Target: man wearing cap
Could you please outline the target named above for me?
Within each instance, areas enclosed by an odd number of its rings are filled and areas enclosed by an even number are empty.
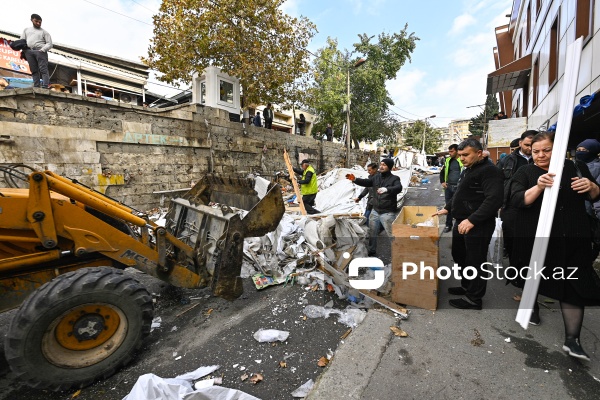
[[[42,88],[48,88],[50,78],[48,68],[48,52],[53,46],[50,34],[45,30],[41,28],[42,18],[37,14],[31,14],[32,27],[25,28],[20,38],[27,41],[28,49],[23,50],[26,59],[30,67],[32,75],[34,87],[40,87],[40,74],[42,81]]]
[[[318,191],[317,178],[314,169],[306,159],[301,162],[301,169],[293,167],[293,169],[296,174],[302,175],[302,179],[297,181],[301,186],[301,191],[302,199],[305,209],[308,214],[317,214],[321,212],[314,208],[316,195]]]
[[[347,174],[346,178],[363,187],[371,187],[375,190],[375,195],[372,200],[373,208],[369,218],[369,229],[370,233],[368,254],[375,257],[377,248],[377,238],[382,229],[385,230],[389,237],[392,237],[392,224],[396,216],[397,206],[397,196],[402,190],[402,185],[399,177],[392,174],[391,171],[394,165],[394,160],[387,158],[381,161],[379,168],[379,173],[375,175],[372,179],[363,179],[357,178],[352,174]]]

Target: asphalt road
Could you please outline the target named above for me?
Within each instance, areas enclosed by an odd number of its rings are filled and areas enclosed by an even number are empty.
[[[223,386],[238,389],[263,399],[291,399],[290,393],[308,380],[315,379],[324,370],[316,363],[331,350],[335,350],[342,336],[349,328],[339,323],[335,317],[304,320],[302,311],[307,304],[323,305],[333,299],[335,308],[345,308],[347,303],[338,301],[330,293],[306,291],[300,286],[276,286],[257,291],[249,278],[244,280],[244,295],[232,302],[211,296],[208,290],[191,290],[174,288],[146,275],[134,273],[156,296],[155,315],[162,318],[162,326],[152,332],[132,363],[109,378],[81,390],[77,400],[121,399],[128,394],[140,375],[151,373],[164,378],[170,378],[196,369],[201,366],[221,365],[214,375],[223,377]],[[0,343],[0,399],[39,400],[70,399],[75,390],[59,393],[32,389],[15,379],[4,358],[4,346]],[[252,335],[260,328],[285,330],[291,333],[286,342],[274,344],[257,342]],[[264,380],[255,385],[239,378],[244,374],[262,373]],[[2,314],[0,321],[0,337],[4,337],[12,312]],[[280,367],[280,361],[285,361],[286,368]]]

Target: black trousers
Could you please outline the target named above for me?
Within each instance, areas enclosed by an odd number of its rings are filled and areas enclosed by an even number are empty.
[[[272,118],[271,120],[267,119],[265,119],[265,128],[267,129],[271,129],[272,127]]]
[[[25,57],[29,64],[32,75],[33,82],[35,87],[40,87],[40,74],[42,81],[42,87],[47,88],[49,84],[48,55],[48,53],[37,50],[30,50],[25,50]]]
[[[459,234],[458,227],[462,220],[457,220],[453,228],[452,245],[452,256],[455,263],[462,269],[468,266],[474,267],[478,272],[475,278],[470,280],[462,276],[461,285],[466,291],[466,295],[473,302],[480,304],[486,292],[487,282],[483,277],[487,277],[489,274],[482,274],[482,264],[487,262],[488,247],[495,227],[495,217],[486,222],[477,225],[466,234]]]
[[[309,195],[304,195],[302,196],[302,200],[304,204],[305,209],[308,215],[309,214],[317,214],[321,212],[319,211],[314,208],[316,196],[318,194],[311,194]]]

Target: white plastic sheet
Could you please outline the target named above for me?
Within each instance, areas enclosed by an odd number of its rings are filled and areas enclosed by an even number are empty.
[[[128,395],[123,400],[230,400],[261,400],[239,390],[216,386],[205,387],[197,390],[193,389],[191,381],[196,380],[213,372],[219,368],[216,364],[215,366],[201,367],[194,371],[172,378],[162,378],[153,374],[146,374],[139,377],[136,383]]]

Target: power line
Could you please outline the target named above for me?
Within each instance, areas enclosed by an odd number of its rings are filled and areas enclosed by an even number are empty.
[[[130,0],[134,3],[148,10],[154,14],[155,12],[155,11],[134,0]]]
[[[150,24],[146,22],[139,20],[124,14],[118,12],[100,5],[93,3],[87,0],[82,0],[88,3],[104,9],[106,10],[125,17],[141,23],[149,26],[153,26],[153,24]]]

